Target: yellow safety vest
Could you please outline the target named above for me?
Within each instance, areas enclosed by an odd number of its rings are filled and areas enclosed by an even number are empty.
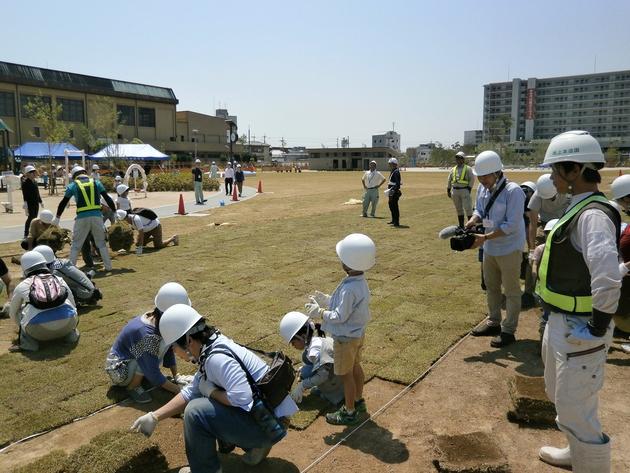
[[[96,190],[96,186],[94,180],[90,177],[88,181],[84,182],[79,179],[75,179],[75,183],[83,197],[83,205],[79,207],[79,203],[77,200],[77,213],[93,210],[101,210],[100,198],[97,199]]]
[[[579,281],[579,285],[583,286],[581,294],[572,293],[568,288],[563,293],[553,289],[557,282],[551,281],[556,279],[557,275],[549,274],[550,263],[554,247],[563,244],[571,245],[569,234],[563,235],[561,241],[554,240],[554,236],[570,223],[583,208],[594,202],[600,202],[609,206],[608,200],[602,194],[594,194],[579,202],[564,215],[559,220],[546,238],[546,242],[538,271],[538,279],[536,287],[536,292],[545,303],[567,313],[587,314],[592,312],[592,296],[590,292],[590,281]],[[565,278],[574,274],[588,274],[584,260],[577,257],[562,263]],[[558,261],[553,266],[558,269]]]
[[[457,166],[454,166],[452,170],[452,176],[451,180],[452,184],[462,184],[468,186],[470,181],[469,180],[469,166],[464,164],[462,172],[460,176],[457,175]]]

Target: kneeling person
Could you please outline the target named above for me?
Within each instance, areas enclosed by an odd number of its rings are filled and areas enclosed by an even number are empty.
[[[19,328],[19,344],[11,346],[8,351],[37,351],[39,347],[39,342],[60,339],[69,343],[75,343],[79,338],[79,333],[77,329],[78,317],[72,292],[63,279],[53,275],[47,266],[45,258],[39,252],[29,251],[24,254],[21,259],[21,266],[25,278],[14,290],[9,309],[9,316]]]
[[[143,251],[143,247],[152,241],[156,250],[166,247],[171,243],[176,247],[179,243],[179,239],[178,235],[174,235],[165,241],[162,238],[162,227],[156,213],[149,209],[137,208],[131,212],[127,212],[119,209],[116,213],[119,220],[127,220],[138,233],[136,240],[136,254],[141,255]]]

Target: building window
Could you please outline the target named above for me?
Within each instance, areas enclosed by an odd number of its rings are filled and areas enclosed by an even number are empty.
[[[15,112],[14,95],[12,92],[6,92],[0,91],[0,116],[13,117],[15,116]]]
[[[36,137],[41,137],[40,127],[34,127],[33,130],[33,135]]]
[[[146,108],[138,107],[139,126],[146,127],[155,127],[155,108]]]
[[[58,104],[62,106],[61,120],[71,122],[77,122],[84,123],[84,106],[83,101],[79,100],[58,98],[57,100]]]
[[[51,96],[44,96],[30,95],[20,94],[20,113],[22,118],[29,118],[29,117],[26,111],[26,107],[29,102],[35,102],[39,97],[43,103],[49,106],[51,105]]]
[[[135,126],[136,122],[135,117],[135,107],[127,105],[117,105],[118,123],[122,125],[131,126]]]

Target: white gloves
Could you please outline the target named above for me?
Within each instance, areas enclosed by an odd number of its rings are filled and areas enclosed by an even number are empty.
[[[52,225],[59,226],[60,222],[60,218],[56,216],[52,221]]]
[[[325,310],[321,308],[318,303],[312,295],[310,298],[310,303],[305,304],[305,308],[307,315],[311,318],[315,319],[321,317],[321,316],[324,311]]]
[[[189,384],[193,381],[194,376],[192,375],[187,375],[177,374],[173,379],[173,383],[183,386],[185,386]]]
[[[319,291],[315,291],[314,296],[312,296],[318,304],[319,306],[324,307],[329,307],[331,298],[331,296],[327,294],[325,294]]]
[[[132,425],[130,430],[137,432],[143,433],[145,436],[150,437],[157,426],[158,420],[152,411],[146,414],[138,418]]]
[[[291,392],[290,395],[294,402],[297,404],[301,403],[303,399],[304,389],[303,383],[299,382]]]
[[[136,246],[136,255],[142,255],[143,249],[143,247],[141,246]]]

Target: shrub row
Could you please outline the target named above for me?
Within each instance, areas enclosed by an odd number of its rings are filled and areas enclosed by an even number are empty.
[[[194,188],[192,174],[176,173],[151,173],[148,177],[148,191],[192,191]],[[203,183],[203,190],[214,191],[219,190],[219,180],[208,178],[204,174]]]

